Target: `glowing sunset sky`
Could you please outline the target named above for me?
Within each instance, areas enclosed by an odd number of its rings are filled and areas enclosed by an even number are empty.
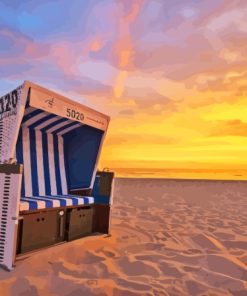
[[[140,0],[43,1],[29,1],[7,0],[0,2],[0,92],[4,94],[25,80],[30,80],[78,100],[105,113],[111,115],[112,119],[100,162],[100,167],[157,169],[164,168],[212,168],[227,169],[247,167],[247,1],[229,0]]]

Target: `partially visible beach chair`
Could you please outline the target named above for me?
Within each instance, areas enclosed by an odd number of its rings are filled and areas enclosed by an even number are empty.
[[[97,172],[97,164],[102,146],[109,122],[109,117],[105,115],[37,85],[26,81],[23,85],[0,99],[0,104],[2,108],[0,115],[0,184],[0,216],[0,264],[10,270],[15,262],[15,254],[21,254],[54,244],[74,239],[97,232],[109,233],[110,207],[114,174],[110,172]]]

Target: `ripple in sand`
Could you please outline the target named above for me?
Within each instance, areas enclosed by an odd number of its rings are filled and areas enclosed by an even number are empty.
[[[235,258],[227,258],[222,256],[216,255],[208,255],[207,257],[207,261],[208,267],[214,271],[224,275],[227,275],[233,278],[240,279],[247,281],[247,266],[246,266],[240,261]]]
[[[159,271],[154,267],[149,264],[139,261],[135,261],[131,262],[128,257],[122,258],[124,259],[119,260],[119,265],[120,267],[126,275],[131,276],[145,275],[153,277],[158,277],[159,275]]]
[[[180,270],[171,263],[168,263],[164,261],[162,262],[158,265],[160,270],[161,270],[162,274],[168,277],[170,277],[181,278],[183,275],[183,273],[179,271]]]
[[[118,278],[120,279],[116,279],[116,283],[121,286],[125,288],[126,288],[137,291],[146,291],[146,292],[151,290],[151,289],[150,285],[142,283],[140,283]]]
[[[129,291],[131,290],[127,289],[114,288],[113,291],[113,296],[139,296],[137,295],[144,296],[154,296],[150,293],[146,293],[140,292],[140,293]]]

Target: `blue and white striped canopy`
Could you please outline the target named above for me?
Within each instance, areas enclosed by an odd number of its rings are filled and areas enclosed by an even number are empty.
[[[64,142],[65,136],[70,134],[84,127],[82,123],[65,118],[28,106],[25,111],[20,130],[16,147],[16,156],[18,163],[22,163],[24,170],[21,192],[21,196],[20,211],[29,210],[87,204],[94,203],[94,197],[79,197],[68,194],[68,186],[67,181],[68,168],[69,164],[65,165],[65,144]]]

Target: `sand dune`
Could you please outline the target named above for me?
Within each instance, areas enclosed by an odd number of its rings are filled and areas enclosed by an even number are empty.
[[[229,181],[209,181],[130,179],[117,179],[116,184],[112,216],[111,237],[90,237],[37,252],[30,257],[18,261],[15,270],[10,273],[0,270],[0,295],[60,295],[64,296],[91,295],[102,295],[127,296],[138,295],[173,296],[177,295],[222,296],[232,295],[239,296],[247,296],[247,182]]]

